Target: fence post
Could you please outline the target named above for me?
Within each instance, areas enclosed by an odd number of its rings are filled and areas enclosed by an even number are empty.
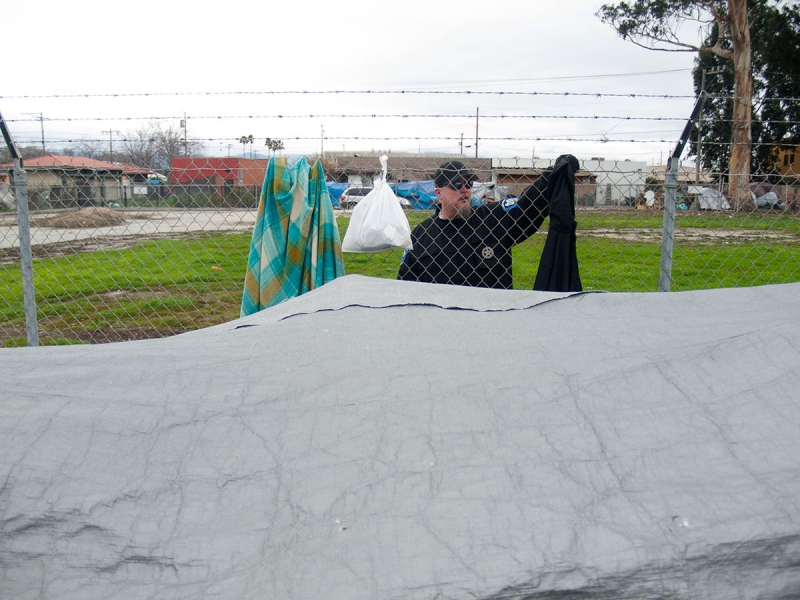
[[[38,329],[32,263],[32,250],[31,245],[27,190],[27,175],[23,168],[21,159],[14,158],[14,183],[20,245],[20,259],[23,288],[24,309],[26,322],[27,340],[29,346],[35,347],[39,345]]]
[[[28,345],[35,347],[39,345],[38,326],[36,310],[32,263],[32,255],[30,235],[30,227],[28,211],[27,182],[27,176],[23,166],[21,155],[8,130],[1,114],[0,115],[0,129],[9,151],[13,158],[13,172],[15,203],[17,212],[20,247],[20,262],[23,287],[24,310],[26,319],[27,341]]]
[[[672,155],[668,160],[668,167],[665,176],[665,195],[663,224],[661,261],[659,283],[659,291],[666,292],[670,291],[670,286],[672,275],[675,217],[675,213],[678,183],[678,172],[680,161],[680,157],[689,138],[693,125],[701,115],[703,106],[707,96],[706,92],[702,90]]]
[[[659,292],[669,292],[672,275],[672,264],[674,241],[675,215],[678,184],[678,169],[680,162],[679,158],[671,157],[668,161],[668,166],[665,176],[665,193],[660,270],[659,285]]]

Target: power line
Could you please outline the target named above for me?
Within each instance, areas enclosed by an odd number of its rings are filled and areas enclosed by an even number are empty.
[[[22,95],[0,96],[0,99],[59,99],[82,98],[114,98],[159,97],[212,96],[251,96],[274,95],[446,95],[523,96],[584,97],[637,98],[692,99],[693,95],[647,94],[625,93],[563,92],[511,91],[497,90],[493,91],[483,90],[299,90],[283,91],[271,90],[269,91],[235,91],[213,92],[157,92],[111,93],[62,94],[38,95]]]
[[[502,84],[507,83],[512,83],[517,84],[521,83],[542,82],[567,81],[577,81],[595,79],[601,79],[644,76],[683,72],[691,72],[692,68],[682,68],[667,70],[624,73],[595,74],[553,77],[529,78],[520,78],[476,80],[439,81],[434,85],[445,85],[449,84],[456,85]],[[425,82],[416,82],[415,85],[425,85]],[[401,85],[409,85],[408,81]]]
[[[339,118],[381,118],[402,119],[419,118],[434,119],[439,118],[470,119],[474,118],[475,114],[383,114],[371,113],[369,114],[303,114],[287,115],[283,114],[261,115],[207,115],[193,116],[192,120],[222,120],[245,119],[300,119]],[[491,119],[561,119],[649,121],[686,121],[685,117],[641,117],[602,115],[526,115],[488,114],[481,117]],[[183,119],[179,116],[152,116],[148,117],[74,117],[49,118],[50,121],[74,122],[93,121],[113,121],[170,120]],[[30,122],[34,119],[8,119],[7,122]]]

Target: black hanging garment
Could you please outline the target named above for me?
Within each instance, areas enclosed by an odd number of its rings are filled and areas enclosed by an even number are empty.
[[[554,291],[563,292],[582,291],[576,251],[575,190],[574,176],[580,165],[573,155],[562,155],[557,158],[548,183],[547,194],[550,198],[550,216],[549,229],[533,289],[540,291]]]

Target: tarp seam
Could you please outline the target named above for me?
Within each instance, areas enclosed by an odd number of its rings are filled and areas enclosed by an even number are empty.
[[[351,308],[381,309],[407,307],[428,307],[439,308],[445,310],[459,310],[471,312],[486,313],[500,313],[534,309],[550,303],[574,298],[589,294],[606,293],[602,291],[588,291],[575,293],[565,296],[549,299],[530,306],[516,308],[492,309],[477,309],[468,307],[456,306],[445,306],[431,302],[386,304],[379,306],[373,306],[361,304],[350,304],[333,308],[325,308],[307,312],[297,312],[280,318],[275,322],[280,322],[294,317],[308,315],[330,312],[336,312]],[[253,323],[251,324],[244,324],[234,327],[234,330],[263,325],[259,323]]]

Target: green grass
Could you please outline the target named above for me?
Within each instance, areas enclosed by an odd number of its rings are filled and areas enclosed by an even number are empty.
[[[146,242],[125,250],[100,251],[57,258],[35,259],[34,264],[34,280],[40,335],[44,343],[64,343],[64,332],[91,332],[105,328],[128,329],[136,328],[169,334],[228,321],[238,316],[250,234],[226,236],[221,235],[185,240],[165,240]],[[19,265],[2,265],[0,269],[0,291],[5,302],[0,302],[0,315],[7,325],[24,331],[24,312]],[[24,345],[25,341],[18,335],[4,335],[4,345]]]
[[[687,212],[677,211],[675,221],[676,229],[687,228],[777,231],[791,235],[800,235],[800,219],[796,214],[786,213],[755,212],[749,213]],[[598,228],[609,229],[640,229],[645,228],[661,230],[663,219],[659,212],[624,210],[626,211],[579,211],[576,216],[580,229],[585,230]]]
[[[126,250],[111,250],[34,260],[35,285],[41,344],[58,344],[125,339],[120,332],[135,332],[127,337],[149,337],[172,334],[229,321],[238,317],[251,233],[223,235],[189,236],[183,239],[144,242]],[[723,230],[780,233],[779,241],[751,235],[747,240],[720,235],[700,241],[675,240],[672,291],[781,283],[800,281],[800,218],[790,215],[677,214],[676,229],[694,228],[719,233]],[[586,211],[578,213],[579,229],[578,257],[585,290],[657,292],[661,251],[660,236],[639,236],[640,230],[661,231],[661,217],[655,213]],[[25,345],[25,324],[19,264],[0,265],[0,344],[7,346]],[[344,254],[345,272],[383,278],[395,278],[403,251],[397,250],[371,254]],[[544,231],[514,249],[514,284],[516,289],[532,289],[545,236]],[[628,234],[629,240],[589,235],[596,229]],[[412,227],[428,216],[427,212],[411,211],[408,216]],[[349,218],[339,218],[340,234],[343,238]]]

